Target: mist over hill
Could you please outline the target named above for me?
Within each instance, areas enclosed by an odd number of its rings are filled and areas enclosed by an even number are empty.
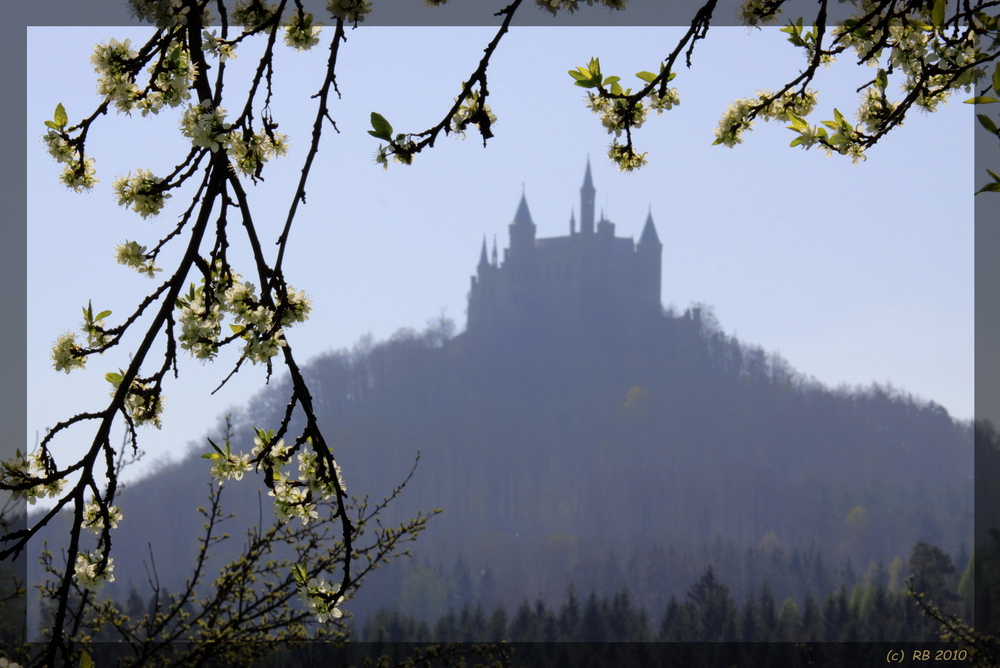
[[[620,328],[608,323],[574,329],[532,327],[453,334],[454,325],[441,317],[421,333],[404,329],[383,343],[366,338],[352,348],[321,355],[304,367],[322,427],[343,469],[350,494],[382,497],[407,476],[420,452],[419,466],[401,498],[386,510],[386,521],[400,520],[422,509],[442,508],[414,548],[415,558],[377,572],[349,607],[360,618],[387,604],[428,619],[449,605],[475,599],[512,605],[524,598],[560,599],[571,581],[585,593],[629,586],[639,602],[656,611],[670,595],[684,591],[709,562],[738,598],[769,580],[778,598],[838,586],[845,573],[905,560],[919,540],[966,556],[972,545],[972,425],[953,420],[942,407],[886,386],[829,389],[792,369],[782,358],[724,334],[709,310],[694,308],[680,315],[667,311],[639,328]],[[196,446],[186,458],[132,484],[119,501],[125,517],[113,539],[117,579],[104,593],[124,601],[133,587],[146,597],[150,549],[160,582],[175,591],[191,573],[209,476],[204,446]],[[250,452],[254,427],[276,428],[285,412],[289,387],[279,378],[233,417],[232,449]],[[234,536],[272,513],[258,476],[226,484],[224,508],[238,516],[227,530]],[[52,550],[67,533],[64,517],[43,532]]]

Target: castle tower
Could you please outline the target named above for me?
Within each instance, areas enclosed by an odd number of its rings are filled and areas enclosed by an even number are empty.
[[[636,246],[637,272],[639,299],[644,304],[660,306],[661,302],[661,292],[662,244],[659,239],[650,210],[647,217],[640,239]]]
[[[581,218],[580,223],[581,233],[585,235],[593,235],[595,230],[594,225],[595,190],[592,179],[589,158],[588,159],[583,184],[580,190],[581,196]]]
[[[509,253],[511,261],[515,263],[529,262],[533,254],[535,242],[536,227],[532,220],[524,192],[513,220],[509,225],[510,243]]]

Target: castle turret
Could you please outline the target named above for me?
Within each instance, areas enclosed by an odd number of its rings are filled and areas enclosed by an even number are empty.
[[[637,274],[639,297],[644,304],[654,304],[659,307],[661,299],[662,244],[659,239],[650,211],[647,216],[640,239],[636,246]]]
[[[486,268],[489,266],[489,262],[487,254],[487,250],[486,239],[485,235],[484,235],[478,267],[481,273]]]
[[[589,159],[588,158],[583,184],[580,190],[581,196],[581,219],[580,221],[581,233],[585,235],[590,235],[594,234],[594,215],[595,197],[596,191],[593,184]]]
[[[509,226],[510,242],[509,257],[513,262],[524,262],[530,260],[534,249],[536,227],[532,220],[524,194],[523,193],[513,221]]]

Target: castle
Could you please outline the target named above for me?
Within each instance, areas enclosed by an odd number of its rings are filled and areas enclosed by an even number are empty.
[[[595,190],[588,161],[580,194],[580,230],[576,229],[575,215],[571,213],[569,236],[536,239],[536,228],[523,193],[509,230],[510,242],[499,263],[495,240],[491,258],[484,238],[476,274],[472,276],[468,299],[467,332],[473,335],[483,332],[534,332],[543,328],[552,331],[581,327],[631,329],[661,314],[661,264],[662,248],[651,213],[647,216],[639,241],[615,236],[615,224],[603,217],[595,222]]]

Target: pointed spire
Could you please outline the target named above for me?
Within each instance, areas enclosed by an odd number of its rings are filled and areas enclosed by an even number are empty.
[[[494,235],[493,245],[492,250],[492,264],[494,267],[498,266],[498,257],[497,242],[496,235]]]
[[[575,212],[571,207],[570,230],[570,236],[572,236],[576,233],[576,229]]]
[[[651,213],[651,206],[640,238],[639,244],[662,245],[659,239]]]
[[[522,191],[522,196],[516,213],[514,217],[513,224],[520,225],[534,225],[528,207],[525,194]]]
[[[484,235],[482,244],[480,257],[478,265],[480,267],[488,266],[487,248],[485,235]]]
[[[588,235],[594,233],[594,213],[595,189],[593,183],[589,156],[588,157],[583,184],[580,190],[581,217],[580,222],[581,234]]]

